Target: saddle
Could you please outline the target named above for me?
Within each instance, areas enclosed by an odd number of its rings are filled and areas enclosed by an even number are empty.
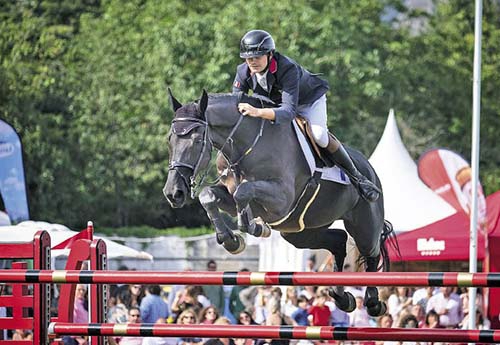
[[[307,140],[307,142],[314,156],[317,167],[321,167],[328,166],[328,162],[322,154],[322,149],[318,146],[313,137],[312,130],[309,121],[305,118],[301,116],[295,116],[295,122],[300,130]]]

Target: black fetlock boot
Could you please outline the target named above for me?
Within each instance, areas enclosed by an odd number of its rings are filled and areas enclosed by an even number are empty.
[[[379,198],[381,191],[378,187],[363,175],[359,171],[355,166],[352,160],[346,150],[338,140],[332,136],[329,136],[329,143],[326,149],[330,155],[331,160],[337,165],[350,177],[351,181],[358,191],[361,197],[369,202],[374,202]]]

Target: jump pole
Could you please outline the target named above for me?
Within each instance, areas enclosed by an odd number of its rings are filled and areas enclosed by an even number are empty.
[[[116,284],[151,284],[170,285],[174,284],[193,285],[266,285],[299,286],[309,285],[316,286],[329,286],[333,285],[346,286],[405,286],[412,287],[431,286],[436,287],[447,286],[470,287],[500,287],[500,273],[414,272],[210,272],[194,271],[188,272],[144,271],[115,271],[45,270],[32,270],[11,269],[7,270],[0,270],[0,283],[23,283]]]
[[[49,330],[49,335],[79,335],[106,336],[177,337],[224,338],[248,338],[251,334],[251,338],[264,339],[293,339],[355,341],[369,340],[374,341],[413,341],[436,342],[457,342],[496,343],[500,342],[500,330],[467,330],[433,329],[385,328],[368,328],[317,326],[278,326],[210,325],[146,324],[87,324],[59,323],[50,323]]]

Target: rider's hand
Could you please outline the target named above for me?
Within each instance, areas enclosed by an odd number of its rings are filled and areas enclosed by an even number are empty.
[[[254,107],[251,105],[247,103],[239,103],[238,106],[238,110],[244,115],[248,115],[254,117],[261,117],[259,109]]]

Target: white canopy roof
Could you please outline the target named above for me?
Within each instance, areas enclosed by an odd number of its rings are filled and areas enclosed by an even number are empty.
[[[395,231],[399,232],[413,230],[427,225],[448,217],[457,211],[437,195],[421,181],[418,175],[416,163],[412,159],[403,143],[398,129],[393,110],[391,108],[383,134],[379,142],[369,160],[376,171],[382,183],[384,198],[385,218],[393,224]]]
[[[77,231],[73,231],[63,225],[37,221],[25,221],[13,226],[0,226],[0,242],[5,243],[15,243],[32,241],[35,233],[40,230],[46,230],[49,234],[51,238],[51,245],[54,246],[77,234]],[[148,253],[136,250],[127,246],[122,245],[108,239],[93,235],[95,239],[103,239],[106,244],[107,250],[107,257],[111,259],[126,258],[134,258],[148,260],[153,260],[153,256]],[[68,256],[70,249],[63,249],[61,250],[51,250],[51,257]]]

